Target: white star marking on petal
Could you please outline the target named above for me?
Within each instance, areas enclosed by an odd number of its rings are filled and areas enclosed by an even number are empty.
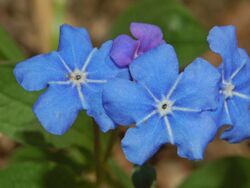
[[[98,83],[96,84],[100,83],[99,84],[105,83],[108,81],[106,80],[98,80],[90,79],[86,79],[86,82],[89,83]]]
[[[50,81],[52,82],[48,82],[48,84],[52,84],[63,85],[67,85],[71,84],[71,81]]]
[[[239,92],[233,91],[233,96],[235,96],[243,99],[250,100],[250,96],[243,94]]]
[[[224,102],[224,108],[227,115],[230,121],[231,121],[231,117],[229,111],[228,105],[226,99]]]
[[[169,142],[172,144],[174,144],[174,137],[170,122],[169,121],[168,116],[175,112],[176,111],[184,112],[197,113],[201,112],[201,110],[199,109],[188,108],[188,107],[175,106],[173,101],[170,100],[170,98],[173,93],[177,87],[181,79],[183,74],[180,74],[177,78],[173,85],[170,89],[166,97],[163,96],[163,98],[161,101],[155,97],[155,96],[144,84],[143,86],[147,92],[155,102],[155,110],[154,110],[148,114],[141,120],[136,123],[136,125],[139,125],[145,122],[151,118],[154,115],[158,113],[159,114],[159,118],[164,120],[164,122],[166,129],[167,134],[169,138]]]
[[[102,84],[107,82],[107,80],[89,79],[87,78],[88,76],[87,68],[91,61],[91,60],[96,52],[97,52],[97,48],[94,48],[89,54],[80,71],[77,67],[74,68],[76,68],[73,72],[70,68],[65,61],[60,55],[59,53],[56,53],[60,61],[68,72],[70,74],[66,75],[68,79],[67,81],[51,81],[47,83],[50,84],[67,85],[72,84],[72,87],[76,87],[79,98],[81,102],[83,108],[86,109],[86,102],[84,96],[82,92],[82,86],[85,85],[87,86],[88,83],[93,84]],[[73,51],[72,52],[75,60],[75,55]]]
[[[178,84],[180,81],[183,75],[183,73],[181,73],[177,78],[175,82],[168,93],[166,97],[166,99],[169,99],[173,93],[176,88],[177,88]]]
[[[237,69],[236,70],[231,76],[230,79],[233,80],[237,74],[241,71],[246,64],[244,63]]]
[[[196,112],[197,113],[202,111],[199,109],[195,109],[183,107],[173,106],[172,109],[174,111],[190,112]]]
[[[167,131],[169,138],[171,144],[174,144],[174,138],[171,126],[169,121],[167,117],[168,116],[164,116],[164,121]]]
[[[230,81],[226,81],[224,77],[224,69],[222,69],[222,80],[223,88],[224,89],[220,90],[220,93],[224,95],[225,99],[225,100],[229,98],[238,97],[242,99],[250,100],[250,96],[237,91],[235,91],[235,86],[232,81],[244,67],[247,64],[243,63],[240,67],[236,69],[230,77]]]
[[[145,84],[142,84],[142,85],[148,93],[156,103],[159,103],[161,101],[158,99],[157,98],[148,88]]]
[[[64,60],[60,55],[61,54],[57,53],[55,54],[59,57],[60,61],[68,72],[71,73],[72,73],[72,71],[69,67]]]
[[[141,120],[137,123],[135,124],[138,125],[139,125],[145,122],[149,119],[158,112],[156,111],[158,110],[153,110],[152,112],[147,115]]]
[[[81,72],[85,72],[94,54],[97,50],[97,48],[94,48],[90,53],[87,58],[84,64],[83,65],[83,66],[81,70]]]
[[[82,105],[83,110],[84,109],[86,109],[86,102],[83,94],[81,90],[81,85],[78,85],[77,87],[77,91]]]

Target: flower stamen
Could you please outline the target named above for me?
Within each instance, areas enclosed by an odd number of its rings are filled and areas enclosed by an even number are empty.
[[[226,99],[228,98],[232,98],[234,94],[234,90],[235,86],[230,82],[225,82],[223,85],[223,87],[221,91],[220,92],[224,95]]]
[[[173,102],[169,101],[171,100],[164,99],[164,100],[158,103],[157,108],[158,111],[161,116],[166,116],[168,114],[172,113],[173,109],[172,111]]]
[[[76,80],[80,80],[82,78],[81,75],[76,75],[75,78]]]
[[[80,85],[86,82],[87,77],[87,73],[86,72],[82,72],[78,70],[76,70],[70,74],[69,74],[68,78],[69,76],[69,81],[74,85]]]
[[[163,104],[162,107],[163,110],[166,110],[168,106],[167,104]]]

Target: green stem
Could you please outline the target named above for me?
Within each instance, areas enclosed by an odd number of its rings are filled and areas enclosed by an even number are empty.
[[[100,134],[98,126],[94,120],[93,119],[94,123],[94,129],[93,127],[94,138],[94,151],[96,166],[95,170],[96,176],[96,185],[98,188],[101,183],[101,176],[102,172],[101,163],[100,154],[101,150],[100,139]]]
[[[106,150],[104,157],[103,162],[106,163],[112,153],[114,144],[115,144],[115,140],[117,139],[119,133],[119,129],[116,129],[112,131],[110,136],[108,144]]]

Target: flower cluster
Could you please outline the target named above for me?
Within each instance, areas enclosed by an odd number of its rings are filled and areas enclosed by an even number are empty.
[[[222,64],[217,68],[201,58],[194,60],[183,72],[179,72],[178,61],[174,48],[163,40],[163,35],[161,29],[155,25],[139,23],[132,23],[130,29],[135,39],[127,35],[120,35],[112,41],[105,42],[99,49],[93,48],[88,32],[83,28],[79,28],[68,25],[62,25],[60,31],[60,38],[58,50],[47,54],[43,54],[33,57],[18,64],[13,71],[20,86],[29,91],[35,91],[47,88],[44,94],[42,94],[34,106],[33,110],[42,125],[48,132],[59,135],[64,133],[72,126],[80,110],[86,110],[88,115],[93,117],[103,133],[120,125],[127,126],[136,125],[128,129],[122,141],[122,148],[128,160],[136,164],[142,164],[158,151],[161,146],[167,143],[176,145],[178,149],[178,155],[193,160],[202,160],[205,148],[214,138],[219,128],[226,124],[231,126],[221,134],[221,138],[233,143],[241,141],[250,137],[250,59],[247,53],[238,47],[235,28],[231,26],[215,27],[209,33],[208,40],[211,50],[219,54],[222,58]]]

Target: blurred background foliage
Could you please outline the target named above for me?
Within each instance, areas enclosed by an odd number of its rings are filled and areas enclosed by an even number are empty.
[[[48,52],[56,49],[58,41],[59,27],[62,23],[67,23],[88,28],[95,45],[99,44],[122,33],[129,33],[129,22],[136,21],[152,23],[160,26],[163,30],[166,41],[175,47],[178,55],[181,67],[183,68],[198,56],[203,56],[216,66],[221,60],[215,55],[208,51],[208,46],[206,40],[208,30],[214,25],[233,24],[237,26],[240,46],[250,51],[249,38],[250,24],[249,20],[250,14],[250,0],[209,0],[80,0],[0,0],[0,187],[7,188],[44,188],[57,187],[64,188],[84,187],[88,188],[95,187],[95,172],[96,165],[93,132],[94,126],[92,120],[82,111],[72,128],[64,136],[54,136],[47,133],[42,129],[32,111],[32,107],[37,98],[42,92],[29,93],[23,90],[16,82],[12,72],[16,63],[35,54]],[[209,188],[246,188],[250,187],[250,177],[249,142],[234,145],[230,145],[218,139],[210,145],[206,153],[205,161],[199,162],[191,162],[176,156],[176,149],[172,146],[164,146],[153,159],[149,161],[149,165],[141,167],[134,167],[125,160],[120,148],[120,141],[125,131],[121,127],[118,131],[100,135],[100,147],[101,165],[104,170],[102,176],[103,184],[97,187],[112,188],[148,188],[152,187],[167,188],[198,188],[202,187]],[[237,155],[242,157],[231,157]]]

